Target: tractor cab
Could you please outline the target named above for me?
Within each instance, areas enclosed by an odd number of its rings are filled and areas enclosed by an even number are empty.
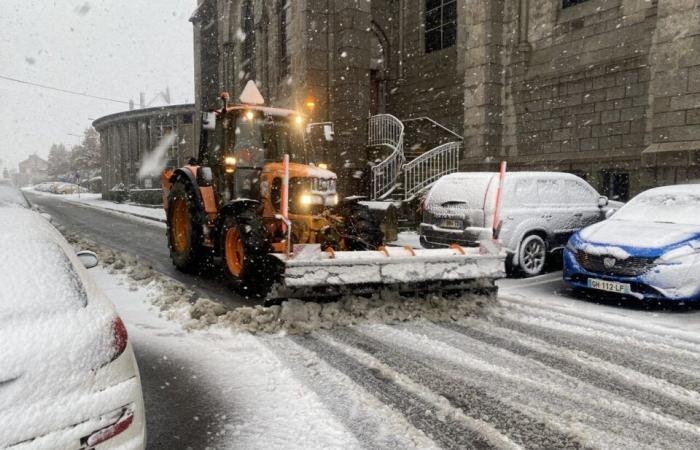
[[[219,205],[242,199],[266,200],[270,197],[278,196],[283,176],[281,164],[285,154],[293,163],[289,165],[290,188],[299,193],[299,198],[290,197],[290,203],[299,207],[308,206],[306,214],[317,206],[334,206],[337,201],[335,194],[335,173],[322,169],[328,166],[322,161],[315,161],[316,156],[308,149],[306,135],[309,125],[305,116],[293,110],[264,106],[262,97],[253,82],[249,82],[241,96],[241,104],[228,107],[226,94],[221,96],[225,106],[220,110],[206,114],[203,123],[199,159],[202,165],[211,168],[213,182]],[[279,201],[272,198],[272,210],[279,210]],[[324,195],[323,201],[318,201],[318,192]],[[309,191],[307,197],[303,192]],[[309,187],[305,191],[302,186]]]

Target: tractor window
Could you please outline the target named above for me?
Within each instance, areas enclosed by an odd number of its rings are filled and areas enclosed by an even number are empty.
[[[302,128],[296,129],[287,118],[257,117],[251,120],[241,115],[230,127],[229,148],[233,147],[233,154],[237,159],[239,167],[262,167],[266,161],[280,161],[284,154],[289,154],[291,160],[305,162]]]
[[[235,124],[233,132],[234,147],[233,152],[238,162],[238,167],[262,167],[265,160],[265,151],[262,136],[262,131],[259,121],[255,119],[250,121],[243,117],[239,117]]]
[[[273,208],[277,211],[281,210],[280,209],[281,203],[281,191],[282,181],[280,177],[275,177],[272,183],[270,195]]]

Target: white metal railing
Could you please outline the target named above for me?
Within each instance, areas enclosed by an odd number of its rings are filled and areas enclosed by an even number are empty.
[[[459,142],[450,142],[434,148],[408,163],[403,166],[404,182],[404,199],[408,201],[430,186],[444,175],[458,171],[461,143]]]
[[[427,122],[433,127],[438,128],[450,135],[455,139],[462,141],[463,137],[457,133],[437,122],[431,118],[426,116],[421,117],[406,119],[402,119],[402,123],[412,122],[416,122],[420,121]]]
[[[372,199],[382,199],[391,193],[396,186],[396,182],[398,178],[405,160],[403,145],[404,135],[404,126],[402,122],[392,115],[386,114],[381,114],[370,117],[368,129],[368,145],[386,145],[394,151],[382,162],[372,167]]]

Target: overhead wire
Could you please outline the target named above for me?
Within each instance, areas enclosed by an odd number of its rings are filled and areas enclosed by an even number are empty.
[[[95,99],[123,104],[130,104],[130,102],[111,98],[94,95],[51,86],[19,79],[10,77],[4,75],[0,75],[0,79],[1,79],[27,85],[74,95]]]

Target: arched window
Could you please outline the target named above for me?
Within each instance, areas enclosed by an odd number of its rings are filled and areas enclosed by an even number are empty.
[[[242,7],[242,12],[241,16],[242,20],[242,28],[244,35],[242,46],[242,69],[244,73],[244,81],[256,79],[255,66],[256,66],[255,55],[255,37],[254,12],[252,0],[244,0]]]
[[[291,4],[290,0],[278,0],[276,9],[278,24],[278,55],[279,75],[280,79],[289,75],[291,63],[291,37],[288,31],[288,27],[291,22]]]

